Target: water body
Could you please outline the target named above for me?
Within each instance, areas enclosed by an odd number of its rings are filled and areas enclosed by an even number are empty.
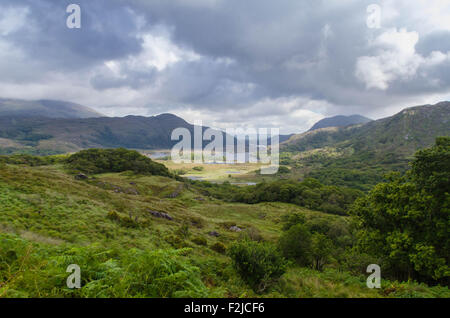
[[[164,158],[169,156],[169,154],[168,153],[158,152],[154,152],[156,153],[151,153],[147,155],[152,159],[159,159]]]
[[[188,179],[195,181],[200,181],[204,179],[204,177],[196,176],[187,176]]]

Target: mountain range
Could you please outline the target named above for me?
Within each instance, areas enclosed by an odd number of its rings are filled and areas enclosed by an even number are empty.
[[[442,102],[435,105],[426,105],[407,108],[393,116],[358,125],[343,127],[329,127],[306,132],[302,134],[296,134],[280,145],[280,151],[285,153],[284,158],[281,162],[293,167],[291,171],[301,177],[313,177],[326,184],[352,187],[367,191],[374,185],[384,180],[384,175],[392,171],[404,172],[409,168],[409,164],[416,151],[433,145],[437,136],[450,136],[450,102]]]
[[[450,134],[450,102],[441,102],[435,105],[424,105],[407,108],[392,116],[368,122],[364,124],[342,127],[329,127],[311,130],[302,134],[296,134],[282,144],[281,148],[288,151],[304,151],[331,146],[341,148],[351,148],[355,151],[368,151],[370,150],[380,152],[390,151],[403,154],[412,154],[418,149],[432,145],[436,137]]]
[[[44,100],[36,101],[28,101],[8,99],[0,99],[0,153],[26,152],[40,154],[72,152],[87,148],[110,148],[121,147],[139,149],[170,149],[177,141],[171,141],[171,133],[176,128],[183,127],[193,133],[194,126],[183,119],[172,114],[165,114],[149,117],[138,116],[114,117],[105,117],[91,109],[74,103]],[[442,102],[435,105],[426,105],[407,108],[393,116],[373,121],[360,115],[348,116],[337,116],[321,120],[312,127],[310,131],[300,134],[280,136],[280,150],[287,152],[299,152],[328,147],[333,147],[349,153],[372,152],[384,156],[388,153],[393,153],[397,156],[409,156],[419,149],[433,144],[435,136],[450,135],[450,102]]]

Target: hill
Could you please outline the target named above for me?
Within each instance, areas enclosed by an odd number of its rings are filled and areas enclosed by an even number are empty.
[[[16,99],[8,99],[0,98],[0,117],[35,117],[58,118],[84,118],[101,117],[105,116],[88,107],[73,103],[64,101],[50,100],[39,100],[31,101]]]
[[[71,152],[89,148],[116,148],[121,147],[139,149],[169,149],[178,142],[171,140],[172,131],[177,128],[188,128],[193,138],[194,130],[194,125],[188,123],[183,119],[171,114],[162,114],[157,116],[147,117],[138,116],[89,118],[81,119],[63,119],[24,117],[0,117],[0,138],[3,138],[3,144],[17,145],[3,148],[3,153],[24,152],[39,154],[47,154]],[[203,130],[208,128],[203,126]]]
[[[353,115],[347,116],[340,115],[332,117],[326,118],[325,118],[319,121],[315,124],[313,126],[310,130],[310,131],[323,128],[332,127],[343,127],[352,125],[363,124],[370,122],[372,120],[366,117],[359,115]]]
[[[430,287],[422,283],[389,281],[384,275],[382,289],[370,289],[366,287],[365,263],[374,261],[350,253],[352,239],[349,218],[313,211],[293,204],[274,202],[251,204],[225,202],[206,195],[192,183],[158,175],[137,174],[130,171],[118,172],[107,172],[83,178],[67,173],[61,163],[67,160],[65,156],[47,157],[35,165],[0,162],[0,195],[2,203],[0,217],[0,297],[320,297],[449,297],[448,289],[440,286]],[[258,248],[273,245],[285,234],[297,233],[286,229],[305,229],[294,225],[301,221],[312,231],[325,231],[332,256],[318,269],[292,262],[280,278],[271,282],[262,290],[251,287],[233,264],[229,251],[238,242],[252,241],[249,246]],[[66,288],[67,268],[71,264],[80,265],[82,273],[82,287],[74,290]],[[313,234],[314,238],[323,236]]]
[[[412,155],[419,149],[432,145],[437,136],[450,136],[450,102],[442,102],[435,105],[426,105],[407,108],[393,116],[373,121],[362,125],[345,127],[331,127],[319,129],[293,136],[287,141],[280,145],[280,149],[285,152],[284,163],[298,167],[295,171],[301,175],[317,178],[323,183],[353,186],[360,189],[366,190],[383,179],[383,174],[390,171],[404,171],[407,167]]]

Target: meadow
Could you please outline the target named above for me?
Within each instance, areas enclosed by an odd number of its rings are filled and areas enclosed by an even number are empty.
[[[275,246],[285,231],[289,216],[301,216],[309,224],[326,224],[335,231],[339,231],[341,239],[352,241],[352,218],[314,211],[294,204],[278,202],[267,202],[252,204],[225,202],[207,194],[193,183],[184,181],[178,177],[154,175],[127,171],[79,175],[67,167],[60,158],[32,164],[28,161],[21,163],[0,162],[0,297],[450,297],[447,287],[436,286],[432,287],[412,281],[406,282],[383,279],[382,289],[369,289],[366,285],[367,274],[359,267],[349,263],[356,258],[337,246],[320,270],[292,261],[285,261],[283,273],[263,288],[254,288],[239,272],[228,251],[238,242],[253,242]],[[82,289],[70,289],[66,287],[67,266],[74,263],[80,265],[82,274]]]

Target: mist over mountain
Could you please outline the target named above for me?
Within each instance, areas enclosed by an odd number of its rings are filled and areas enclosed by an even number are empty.
[[[88,107],[66,101],[48,100],[32,100],[32,101],[17,99],[10,99],[0,98],[0,117],[8,116],[9,117],[35,117],[58,118],[85,118],[103,117],[105,116]]]
[[[366,117],[359,115],[351,115],[349,116],[339,115],[333,117],[325,118],[319,121],[315,124],[313,126],[310,130],[310,131],[322,128],[333,127],[342,127],[359,124],[364,124],[369,122],[373,120]]]

